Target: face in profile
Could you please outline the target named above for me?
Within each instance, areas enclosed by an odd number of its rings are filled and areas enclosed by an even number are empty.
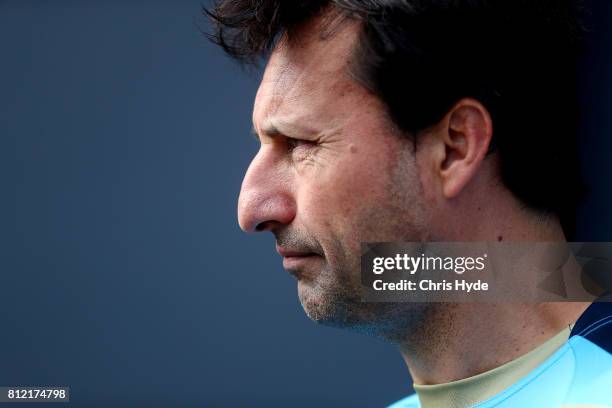
[[[400,132],[387,116],[381,101],[351,78],[349,67],[351,55],[358,36],[358,25],[349,21],[338,25],[330,36],[320,36],[325,18],[316,18],[297,28],[295,34],[279,42],[269,60],[254,103],[253,124],[261,145],[244,177],[238,207],[239,222],[242,229],[252,232],[269,231],[275,236],[277,249],[282,257],[285,269],[297,278],[299,298],[308,316],[318,322],[372,331],[391,330],[394,324],[407,324],[399,321],[397,316],[406,314],[396,308],[416,307],[365,303],[360,300],[360,242],[419,241],[425,239],[429,216],[423,195],[412,141]]]

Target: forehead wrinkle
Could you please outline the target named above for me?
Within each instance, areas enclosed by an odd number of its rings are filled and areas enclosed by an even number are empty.
[[[355,24],[341,23],[335,24],[331,34],[328,26],[324,37],[320,35],[318,26],[322,24],[314,19],[309,23],[305,24],[293,33],[290,41],[286,39],[278,42],[273,51],[265,71],[256,100],[256,106],[254,112],[254,123],[258,120],[263,122],[274,116],[283,117],[282,124],[280,119],[273,119],[279,122],[276,128],[287,128],[289,124],[293,127],[301,122],[308,123],[326,111],[325,103],[331,103],[337,100],[351,84],[356,84],[350,74],[348,64],[357,35]],[[309,118],[300,107],[305,103],[314,103],[305,111],[314,117]],[[334,90],[343,90],[333,97],[335,98],[323,97],[327,94],[333,94]],[[312,135],[317,129],[304,129]],[[323,98],[316,98],[318,93]],[[306,116],[296,118],[295,115]]]
[[[292,62],[286,58],[280,57],[276,57],[273,55],[268,64],[258,91],[255,103],[254,122],[259,118],[262,123],[261,127],[271,129],[275,127],[271,118],[293,105],[286,101],[299,100],[300,96],[298,91],[299,87],[300,78],[307,74],[302,70],[298,70]]]
[[[353,79],[347,69],[354,50],[361,24],[354,20],[350,20],[333,12],[328,12],[318,17],[308,20],[292,30],[291,34],[285,34],[274,48],[267,67],[276,66],[276,77],[271,80],[276,85],[283,85],[287,88],[298,82],[307,74],[312,73],[317,82],[326,76],[320,74],[339,74],[348,79]],[[340,62],[340,63],[326,63],[327,61]],[[341,18],[340,22],[333,20],[337,20]],[[271,70],[266,69],[267,73]]]
[[[281,57],[277,60],[272,60],[269,66],[268,75],[262,81],[261,89],[265,91],[262,95],[266,113],[270,115],[278,112],[295,102],[300,102],[303,98],[321,93],[327,94],[334,90],[340,91],[337,96],[342,96],[344,91],[357,84],[352,78],[345,64],[337,66],[325,67],[324,57],[316,56],[308,59],[306,64],[299,63],[292,59]],[[325,57],[334,57],[333,53]]]

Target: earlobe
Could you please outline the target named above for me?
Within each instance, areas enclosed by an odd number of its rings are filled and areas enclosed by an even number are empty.
[[[445,156],[439,168],[442,184],[442,191],[446,199],[456,197],[475,176],[486,155],[492,136],[492,121],[489,113],[481,103],[473,99],[465,98],[456,103],[444,119],[446,126],[443,133],[443,141],[445,145]]]

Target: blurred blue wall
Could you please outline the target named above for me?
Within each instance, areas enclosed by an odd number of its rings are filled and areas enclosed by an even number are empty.
[[[69,385],[73,407],[167,406],[254,407],[290,406],[381,407],[410,392],[410,379],[400,356],[391,346],[369,338],[313,325],[304,315],[296,295],[295,282],[283,270],[271,236],[245,236],[236,225],[236,201],[242,176],[257,146],[250,134],[251,107],[260,74],[243,72],[198,32],[200,1],[185,0],[148,1],[0,0],[0,175],[2,190],[0,273],[0,385]],[[610,32],[595,32],[584,80],[594,89],[583,96],[588,107],[584,132],[588,140],[586,173],[596,192],[581,211],[580,239],[609,240],[612,235],[611,122],[606,116],[612,105]],[[593,20],[604,23],[612,16],[610,2],[600,1]]]

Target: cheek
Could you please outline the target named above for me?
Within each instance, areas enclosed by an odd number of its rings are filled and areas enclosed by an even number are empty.
[[[315,232],[324,235],[335,233],[341,237],[354,234],[359,225],[363,225],[362,214],[367,213],[369,209],[377,207],[386,197],[385,189],[388,184],[388,172],[384,163],[366,157],[349,157],[336,163],[333,168],[328,167],[325,172],[319,173],[300,188],[298,199],[298,210],[304,224]]]

